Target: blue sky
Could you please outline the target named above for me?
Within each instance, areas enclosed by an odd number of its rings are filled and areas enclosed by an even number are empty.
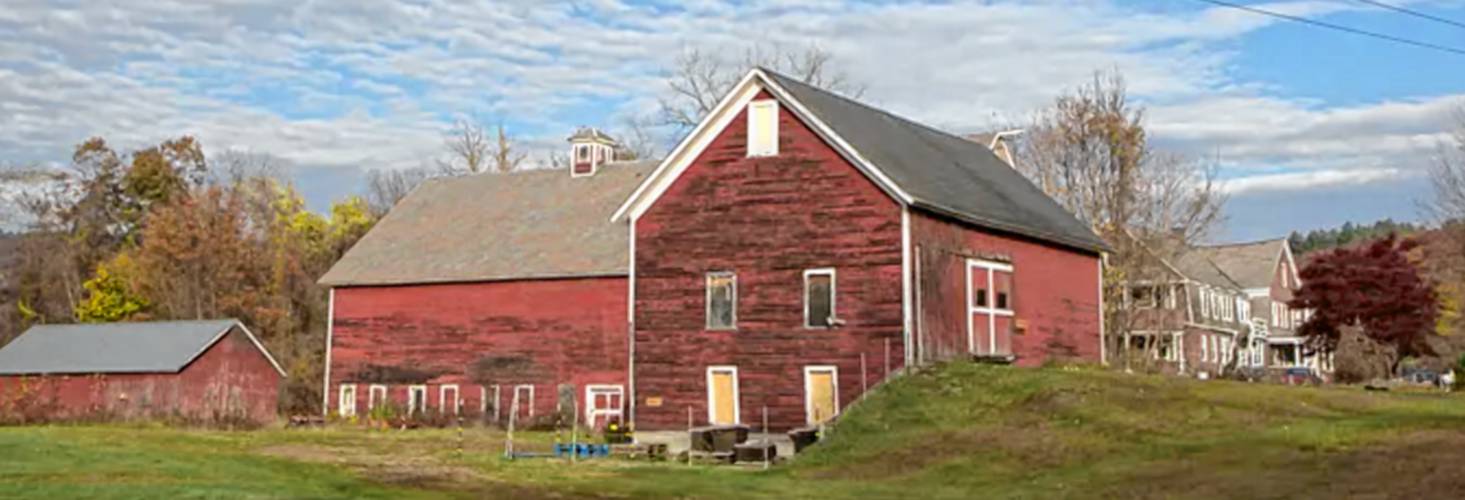
[[[864,101],[957,133],[1026,121],[1054,96],[1083,82],[1093,71],[1117,68],[1126,75],[1133,98],[1145,106],[1155,144],[1180,154],[1219,161],[1231,198],[1219,240],[1255,239],[1355,220],[1419,218],[1418,204],[1427,194],[1423,175],[1465,97],[1465,57],[1369,39],[1186,0],[1108,0],[893,3],[828,0],[645,2],[594,0],[570,3],[409,1],[328,2],[264,0],[246,5],[197,5],[191,2],[37,2],[18,0],[0,14],[0,165],[61,164],[78,141],[98,134],[127,149],[181,134],[196,134],[213,153],[231,150],[267,155],[290,167],[291,176],[314,208],[361,191],[365,170],[429,166],[443,155],[442,134],[459,117],[505,124],[532,152],[530,162],[543,162],[578,124],[618,129],[629,118],[647,116],[667,92],[662,74],[686,48],[737,55],[752,45],[819,46],[834,55],[836,67],[865,86]],[[1384,11],[1353,0],[1242,2],[1254,6],[1465,49],[1465,29]],[[1465,22],[1465,2],[1393,0],[1394,4]]]

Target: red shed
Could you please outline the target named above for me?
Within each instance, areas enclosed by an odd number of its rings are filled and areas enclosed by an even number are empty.
[[[50,325],[34,326],[0,350],[0,411],[6,419],[24,421],[85,418],[133,418],[178,417],[202,422],[271,421],[276,417],[280,383],[285,375],[276,361],[242,323],[231,319],[227,320]]]

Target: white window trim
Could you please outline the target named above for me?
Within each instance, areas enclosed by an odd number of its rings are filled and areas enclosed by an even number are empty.
[[[837,417],[842,412],[839,395],[839,390],[838,367],[834,365],[808,365],[804,367],[804,385],[805,399],[806,423],[812,425],[816,424],[813,413],[813,402],[812,397],[813,393],[811,383],[813,374],[817,372],[830,372],[832,376],[834,404],[834,414],[831,418]]]
[[[1205,334],[1200,334],[1201,352],[1201,361],[1206,362],[1210,362],[1209,343],[1209,335]]]
[[[740,393],[738,367],[731,365],[713,365],[707,367],[706,376],[707,410],[707,420],[709,424],[715,422],[716,408],[713,378],[713,373],[724,372],[732,373],[733,407],[734,425],[741,425]]]
[[[371,384],[368,389],[369,394],[368,403],[368,411],[374,410],[379,405],[385,404],[387,399],[388,389],[386,385],[378,384]]]
[[[704,314],[705,321],[704,328],[710,331],[737,331],[738,317],[738,281],[736,273],[729,271],[707,272],[704,278],[705,297],[704,302],[705,309]],[[712,326],[713,317],[711,308],[712,304],[712,281],[713,277],[726,277],[731,279],[731,326]]]
[[[338,389],[338,415],[342,417],[350,417],[356,414],[357,401],[356,384],[341,384]],[[349,403],[347,398],[348,392],[350,396]]]
[[[439,413],[445,413],[448,406],[446,395],[449,390],[453,392],[455,401],[453,401],[452,413],[455,415],[459,414],[461,410],[462,396],[460,388],[457,384],[444,384],[439,387]]]
[[[527,401],[520,401],[520,408],[523,408],[527,403],[528,414],[530,419],[534,418],[535,414],[534,402],[535,398],[535,387],[531,384],[519,384],[514,386],[514,397],[517,398],[521,389],[527,389],[528,396]]]
[[[585,388],[585,395],[584,406],[585,422],[590,425],[594,425],[595,419],[600,416],[605,416],[608,422],[612,416],[624,423],[623,407],[625,406],[625,391],[623,385],[613,384],[587,384]],[[616,394],[619,398],[621,404],[614,408],[603,410],[596,410],[593,397],[598,394]]]
[[[425,413],[427,410],[426,406],[428,406],[427,395],[427,385],[410,385],[408,388],[408,415],[415,415],[419,410]],[[423,395],[422,399],[424,408],[416,408],[416,399],[413,395],[420,391]]]
[[[988,324],[988,353],[995,353],[996,331],[996,317],[1001,316],[1014,317],[1014,309],[999,309],[995,308],[996,300],[994,275],[996,271],[1004,271],[1015,275],[1013,266],[1009,264],[976,259],[967,259],[965,278],[966,296],[966,314],[967,334],[970,353],[976,354],[976,343],[973,316],[978,313],[987,314]],[[975,306],[972,285],[973,271],[975,268],[987,274],[987,282],[989,290],[988,306]],[[1009,306],[1014,305],[1014,297],[1008,296]]]
[[[835,268],[817,268],[805,270],[803,274],[804,286],[803,300],[804,304],[803,313],[803,326],[807,329],[828,329],[832,327],[837,316],[837,280]],[[830,305],[830,317],[829,326],[811,324],[809,315],[810,311],[809,290],[811,277],[821,275],[828,276],[830,281],[829,301]]]
[[[763,99],[749,102],[747,109],[747,132],[746,157],[770,157],[779,155],[779,139],[780,135],[779,124],[779,108],[778,101],[773,99]],[[771,114],[771,120],[765,124],[771,128],[772,141],[765,150],[755,150],[753,138],[757,136],[759,122],[754,119],[754,109],[767,109]]]

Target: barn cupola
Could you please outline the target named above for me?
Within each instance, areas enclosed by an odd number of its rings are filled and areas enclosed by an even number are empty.
[[[614,139],[597,129],[589,127],[580,127],[573,135],[568,138],[571,148],[570,155],[571,175],[575,177],[590,176],[594,175],[600,166],[615,160],[615,153],[618,148],[618,144]]]

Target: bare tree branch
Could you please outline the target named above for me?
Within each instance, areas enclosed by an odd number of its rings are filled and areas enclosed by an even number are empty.
[[[816,45],[795,49],[777,45],[754,45],[745,50],[741,61],[730,61],[719,52],[698,48],[687,48],[675,61],[667,76],[668,91],[659,101],[659,112],[662,123],[675,126],[684,130],[694,127],[750,68],[762,66],[795,77],[806,83],[855,98],[863,94],[864,87],[853,83],[848,74],[838,69],[833,54]]]

